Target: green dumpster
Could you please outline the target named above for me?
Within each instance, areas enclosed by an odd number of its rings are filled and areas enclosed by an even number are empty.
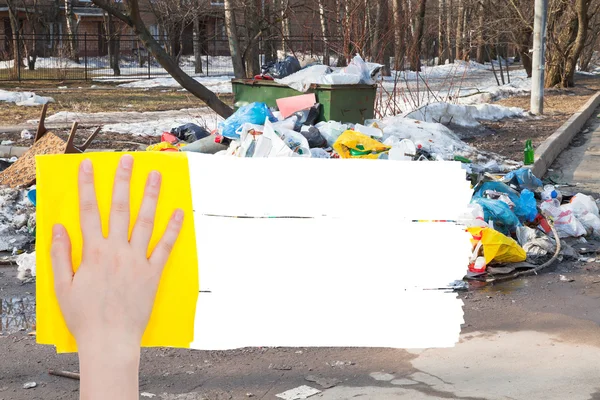
[[[362,123],[367,119],[374,118],[374,108],[377,86],[373,85],[322,85],[312,84],[307,93],[314,93],[318,102],[322,105],[318,121],[327,121],[331,120],[343,122]],[[276,99],[304,94],[289,87],[272,81],[245,79],[232,79],[232,86],[236,108],[252,102],[262,102],[271,107],[276,107]]]

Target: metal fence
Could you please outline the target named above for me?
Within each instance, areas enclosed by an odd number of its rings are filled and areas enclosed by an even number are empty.
[[[168,77],[169,75],[145,48],[135,35],[121,35],[117,38],[101,34],[85,33],[73,36],[65,35],[27,35],[21,34],[16,37],[0,34],[0,81],[45,80],[89,80],[104,81]],[[213,37],[194,42],[194,39],[172,41],[167,38],[157,39],[166,51],[176,60],[183,71],[192,76],[214,76],[233,75],[233,68],[227,38]],[[300,58],[309,57],[322,61],[326,48],[331,56],[330,63],[337,60],[335,50],[342,39],[330,38],[326,41],[321,38],[311,35],[262,40],[257,41],[260,65],[265,62],[267,49],[272,55],[275,49],[281,54],[284,47],[286,53],[293,54]],[[198,57],[193,56],[195,44],[198,50]],[[21,63],[15,63],[15,59],[21,59]],[[245,48],[243,41],[240,47]]]

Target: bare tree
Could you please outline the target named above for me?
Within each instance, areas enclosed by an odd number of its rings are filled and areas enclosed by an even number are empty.
[[[411,70],[416,71],[421,71],[421,61],[420,61],[422,46],[424,29],[425,19],[426,4],[426,0],[418,0],[417,13],[415,21],[415,32],[412,45],[411,52]]]
[[[235,78],[241,78],[245,77],[245,70],[242,61],[242,55],[240,49],[239,40],[235,15],[235,9],[233,0],[224,0],[225,26],[228,38],[229,47],[233,65]]]
[[[403,31],[404,25],[402,21],[402,0],[393,0],[393,13],[394,35],[394,69],[397,71],[403,70],[404,64],[404,38]]]
[[[195,96],[202,100],[219,115],[225,118],[229,117],[234,111],[219,99],[216,94],[183,72],[179,66],[165,51],[149,32],[141,16],[139,6],[138,0],[129,0],[123,4],[123,7],[109,2],[109,0],[92,0],[94,4],[102,8],[132,28],[144,45],[153,55],[158,62],[182,87],[186,89]]]
[[[65,18],[67,34],[67,40],[69,52],[69,56],[72,61],[79,63],[79,53],[77,36],[79,21],[75,16],[73,9],[73,0],[65,0],[64,6]]]
[[[588,14],[592,0],[576,0],[572,3],[556,0],[552,0],[549,7],[547,33],[548,37],[546,59],[545,87],[557,86],[564,87],[574,87],[574,75],[578,61],[587,39],[589,18]]]

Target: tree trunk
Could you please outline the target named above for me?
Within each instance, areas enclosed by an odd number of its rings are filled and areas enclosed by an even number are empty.
[[[524,29],[520,33],[518,51],[520,57],[528,78],[532,78],[532,57],[529,51],[531,38],[533,33],[529,27]]]
[[[589,72],[589,66],[594,54],[595,46],[597,42],[598,34],[594,33],[588,35],[588,42],[586,46],[582,52],[579,62],[580,69],[585,72]]]
[[[265,64],[276,61],[277,57],[277,53],[276,44],[274,37],[276,37],[276,31],[274,28],[274,17],[273,12],[274,8],[271,7],[272,2],[265,2],[265,20],[268,21],[267,35],[267,39],[263,41],[265,49]]]
[[[403,31],[404,25],[402,19],[402,5],[401,0],[393,0],[393,13],[394,35],[394,68],[396,71],[400,71],[404,69],[404,44]]]
[[[194,57],[195,73],[199,74],[203,73],[202,62],[201,38],[200,23],[199,15],[195,15],[193,22],[193,47]],[[196,6],[198,7],[198,1]]]
[[[328,22],[326,16],[324,4],[324,0],[318,0],[319,14],[321,30],[322,39],[323,43],[323,65],[330,65],[330,51]]]
[[[446,58],[445,51],[444,23],[445,7],[445,0],[439,0],[438,5],[438,66],[444,63]]]
[[[576,0],[577,23],[577,34],[574,45],[568,55],[566,61],[565,76],[562,83],[563,87],[574,87],[574,77],[578,61],[584,48],[587,38],[589,23],[589,17],[588,12],[589,4],[588,0]]]
[[[454,48],[452,45],[452,11],[453,9],[452,4],[452,0],[446,0],[446,42],[447,56],[450,64],[454,62]]]
[[[477,63],[481,64],[485,64],[485,39],[484,35],[485,23],[485,9],[483,4],[483,0],[479,2],[477,7],[478,13],[478,19],[477,42],[477,50],[476,59]]]
[[[246,76],[253,77],[261,73],[261,66],[259,60],[259,45],[258,40],[260,29],[258,22],[260,19],[260,15],[257,15],[258,10],[260,10],[260,5],[249,5],[247,4],[245,8],[246,16],[247,47],[242,58],[245,63],[246,69]]]
[[[67,33],[68,37],[67,40],[69,51],[69,56],[72,61],[79,63],[79,53],[77,37],[77,28],[78,24],[75,20],[72,5],[72,0],[65,0],[65,18]]]
[[[13,66],[13,79],[16,79],[18,77],[22,60],[21,59],[21,55],[20,48],[21,44],[19,38],[20,30],[20,26],[18,18],[16,12],[12,7],[12,3],[8,1],[9,20],[12,33],[12,40]]]
[[[421,54],[423,37],[426,6],[426,0],[419,0],[417,8],[417,13],[415,23],[415,34],[413,38],[413,43],[411,51],[411,71],[421,71],[421,60],[420,62]]]
[[[462,40],[463,36],[464,10],[464,3],[463,5],[464,0],[458,0],[457,10],[456,33],[456,41],[455,45],[456,49],[455,54],[455,58],[458,60],[462,60],[463,56],[462,52],[463,46]]]
[[[235,78],[245,78],[245,70],[242,61],[237,30],[237,27],[233,5],[233,0],[224,0],[225,14],[225,26],[228,38],[229,47],[232,59]]]
[[[116,28],[113,21],[110,22],[113,24],[112,32],[113,30],[112,41],[112,46],[113,50],[112,54],[111,67],[113,70],[114,76],[120,76],[121,74],[119,63],[120,57],[120,41],[121,35],[120,28]]]
[[[549,87],[557,86],[564,87],[572,87],[574,84],[574,74],[576,69],[576,65],[585,44],[589,22],[588,17],[589,0],[576,0],[574,4],[563,2],[558,2],[554,8],[549,10],[548,27],[549,44],[546,59],[546,64],[545,68],[546,72],[544,86]],[[568,7],[573,7],[572,11]]]

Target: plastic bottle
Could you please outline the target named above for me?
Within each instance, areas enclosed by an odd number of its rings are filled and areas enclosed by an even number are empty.
[[[542,201],[546,201],[554,199],[558,200],[559,206],[562,202],[562,195],[558,189],[557,189],[552,185],[545,185],[541,194]]]
[[[534,162],[534,151],[533,147],[532,142],[531,140],[527,140],[525,145],[524,152],[524,164],[527,165],[532,165]]]

